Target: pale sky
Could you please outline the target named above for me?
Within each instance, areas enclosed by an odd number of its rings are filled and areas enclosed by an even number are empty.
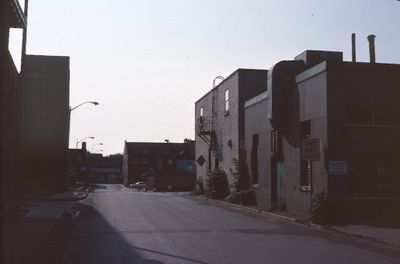
[[[100,102],[99,106],[85,105],[73,111],[71,116],[70,147],[75,147],[76,140],[92,135],[96,139],[88,141],[88,147],[101,142],[104,146],[96,146],[95,150],[103,149],[104,154],[118,153],[123,151],[124,140],[158,142],[168,138],[171,142],[183,142],[184,138],[194,138],[194,102],[212,88],[213,79],[218,75],[227,76],[238,68],[268,69],[280,60],[291,59],[306,49],[343,51],[345,60],[351,60],[351,33],[357,33],[357,60],[369,61],[367,37],[370,33],[376,35],[376,62],[400,63],[400,2],[395,0],[307,0],[303,1],[275,0],[216,0],[212,1],[190,0],[163,0],[153,1],[117,0],[29,0],[29,8],[27,54],[70,56],[71,79],[70,84],[70,103],[72,107],[88,100]],[[15,61],[19,60],[20,31],[12,30],[10,47]]]

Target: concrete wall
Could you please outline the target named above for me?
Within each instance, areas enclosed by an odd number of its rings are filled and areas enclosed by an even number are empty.
[[[327,117],[326,100],[327,79],[326,70],[314,75],[314,73],[306,78],[300,78],[308,73],[313,72],[312,68],[296,78],[296,86],[290,94],[288,103],[289,111],[287,128],[284,134],[283,141],[284,173],[285,203],[287,210],[295,213],[305,218],[308,214],[312,192],[318,192],[323,190],[327,191],[327,174],[325,166],[325,154],[324,149],[327,149],[328,144],[327,139]],[[311,133],[310,138],[315,138],[320,140],[320,161],[312,161],[312,183],[310,192],[301,188],[301,172],[300,167],[301,161],[300,148],[301,144],[300,131],[300,122],[310,120],[311,128]]]
[[[66,187],[67,157],[69,134],[69,120],[70,116],[69,107],[69,80],[70,76],[69,65],[69,57],[45,56],[38,56],[28,55],[25,60],[23,76],[23,83],[21,88],[20,101],[20,130],[22,157],[22,172],[28,193],[50,193],[60,191]]]
[[[249,168],[249,172],[251,181],[256,193],[257,203],[258,207],[265,209],[271,209],[271,181],[270,177],[271,169],[271,158],[270,160],[271,142],[270,135],[271,127],[267,118],[267,108],[266,91],[253,99],[246,102],[245,111],[245,138],[246,162]],[[256,184],[252,181],[251,166],[251,158],[253,139],[253,135],[255,135],[258,134],[259,142],[259,152],[258,167],[259,177],[258,184]]]

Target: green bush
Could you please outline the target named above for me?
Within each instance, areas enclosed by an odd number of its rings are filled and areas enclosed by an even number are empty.
[[[208,172],[207,189],[207,196],[213,199],[221,199],[229,195],[230,194],[230,190],[229,190],[227,177],[225,173],[222,169],[218,168],[216,169]]]
[[[238,192],[249,189],[250,187],[250,183],[247,165],[245,161],[240,160],[236,159],[232,160],[233,165],[233,169],[234,185],[235,191]]]
[[[321,192],[314,193],[311,197],[311,201],[310,212],[309,214],[311,222],[318,224],[323,224],[327,222],[327,209],[328,205],[327,196],[325,191],[321,191]]]

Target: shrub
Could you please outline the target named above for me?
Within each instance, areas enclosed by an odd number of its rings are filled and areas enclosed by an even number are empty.
[[[210,171],[208,173],[207,188],[208,186],[207,194],[210,198],[215,199],[221,199],[229,195],[230,194],[230,190],[229,190],[227,177],[225,173],[222,169],[218,168],[214,169],[216,170]]]
[[[234,188],[236,192],[238,192],[249,189],[250,187],[250,182],[249,178],[247,165],[245,161],[240,160],[236,159],[232,159],[233,167],[234,187]]]
[[[325,191],[321,191],[321,192],[314,193],[311,197],[310,214],[309,212],[310,219],[313,223],[322,224],[327,222],[327,207],[328,205],[326,192]]]

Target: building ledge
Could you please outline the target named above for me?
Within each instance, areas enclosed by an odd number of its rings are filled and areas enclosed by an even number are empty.
[[[9,26],[13,28],[25,28],[27,25],[27,20],[21,7],[18,1],[19,0],[10,0],[9,3],[10,4],[9,9],[10,20],[9,21]]]

